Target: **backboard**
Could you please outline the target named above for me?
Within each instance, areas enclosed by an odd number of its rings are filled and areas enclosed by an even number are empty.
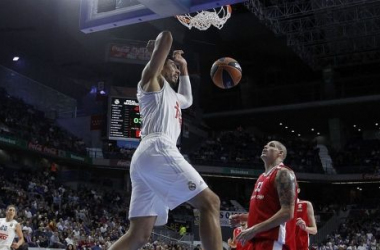
[[[159,19],[180,14],[191,13],[198,11],[216,8],[226,5],[243,2],[246,0],[81,0],[80,19],[80,30],[85,33],[90,33],[122,26]]]

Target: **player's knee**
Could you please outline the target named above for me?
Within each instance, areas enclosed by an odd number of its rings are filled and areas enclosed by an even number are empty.
[[[212,201],[213,204],[212,205],[219,213],[221,202],[219,196],[218,197],[215,193]]]
[[[126,235],[130,240],[130,241],[134,243],[131,244],[138,247],[136,248],[139,248],[143,247],[146,243],[148,243],[150,237],[150,233],[143,230],[129,230]],[[113,248],[112,250],[114,250]]]
[[[145,244],[149,242],[150,234],[148,233],[142,233],[138,235],[137,235],[135,239],[136,239],[137,245],[139,245],[139,247],[143,247]]]
[[[205,202],[204,201],[201,205],[201,210],[212,210],[214,212],[219,212],[220,208],[220,200],[218,196],[214,193],[211,193],[206,197]]]

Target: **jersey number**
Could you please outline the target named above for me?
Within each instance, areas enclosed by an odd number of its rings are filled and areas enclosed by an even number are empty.
[[[175,105],[176,112],[176,116],[174,117],[179,119],[180,126],[181,124],[182,126],[182,119],[181,110],[178,102],[176,102],[176,107]]]
[[[264,182],[258,182],[256,187],[254,191],[254,192],[259,193],[262,187],[263,183]]]

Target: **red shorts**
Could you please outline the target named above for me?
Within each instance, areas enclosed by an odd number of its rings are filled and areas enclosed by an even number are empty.
[[[270,240],[252,240],[254,241],[248,242],[245,246],[245,250],[292,250],[294,249],[290,249],[286,246],[276,241]]]

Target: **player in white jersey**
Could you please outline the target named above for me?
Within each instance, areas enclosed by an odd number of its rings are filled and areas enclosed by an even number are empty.
[[[16,216],[16,207],[12,205],[9,205],[6,210],[6,217],[4,218],[0,218],[0,250],[10,250],[11,248],[16,249],[18,249],[24,242],[24,240],[20,224],[13,218]],[[13,242],[16,235],[17,233],[18,238],[18,242],[16,243]]]
[[[132,183],[132,193],[129,213],[130,227],[126,234],[111,246],[110,250],[134,250],[140,248],[148,241],[154,225],[162,225],[167,223],[168,211],[185,202],[189,203],[200,211],[200,235],[204,250],[222,250],[222,241],[219,217],[220,201],[218,196],[212,192],[199,174],[184,158],[176,147],[176,143],[180,133],[182,119],[180,110],[192,106],[192,95],[186,60],[182,56],[184,51],[174,50],[172,59],[167,59],[172,45],[172,35],[168,30],[159,34],[155,41],[148,41],[148,49],[153,48],[152,56],[142,73],[142,78],[138,85],[137,95],[140,107],[140,113],[142,117],[141,142],[133,156],[130,171]],[[173,91],[179,79],[178,92]]]

